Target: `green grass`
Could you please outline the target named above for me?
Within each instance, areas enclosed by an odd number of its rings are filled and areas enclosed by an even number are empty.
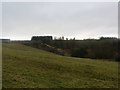
[[[0,41],[0,89],[2,89],[2,43]]]
[[[45,51],[37,49],[20,44],[9,43],[7,44],[3,44],[3,66],[2,64],[3,70],[3,87],[6,88],[53,88],[117,88],[118,86],[118,64],[117,62],[107,61],[95,60],[89,59],[77,58],[62,56],[58,55]]]

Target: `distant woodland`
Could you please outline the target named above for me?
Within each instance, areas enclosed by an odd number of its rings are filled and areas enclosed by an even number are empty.
[[[120,44],[120,40],[118,38],[112,37],[101,37],[98,39],[92,39],[76,40],[75,38],[71,39],[68,40],[68,38],[64,39],[64,37],[56,38],[58,39],[51,37],[53,36],[34,36],[32,37],[30,42],[26,42],[24,41],[23,43],[30,46],[37,48],[38,48],[52,52],[58,54],[68,56],[76,57],[80,58],[84,58],[101,59],[106,59],[119,61],[120,55],[119,56],[118,45]]]

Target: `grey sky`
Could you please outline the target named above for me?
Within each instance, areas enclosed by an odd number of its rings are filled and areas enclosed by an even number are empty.
[[[2,6],[2,12],[3,20],[2,22],[3,26],[2,37],[7,38],[14,39],[12,40],[19,39],[17,40],[27,39],[31,39],[31,36],[36,35],[49,35],[56,36],[75,37],[79,39],[88,38],[98,38],[101,36],[113,36],[118,37],[118,3],[116,2],[95,2],[77,2],[56,2],[58,3],[52,2],[25,2],[21,2],[17,3],[13,2],[9,3],[8,2],[4,2]]]

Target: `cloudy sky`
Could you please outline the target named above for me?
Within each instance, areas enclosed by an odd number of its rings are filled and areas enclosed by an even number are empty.
[[[5,2],[3,3],[2,4],[2,37],[5,38],[9,38],[13,40],[30,40],[33,35],[45,35],[60,36],[64,36],[69,38],[73,38],[74,37],[78,39],[91,38],[98,38],[102,36],[105,36],[118,37],[118,3],[116,2],[15,2]]]

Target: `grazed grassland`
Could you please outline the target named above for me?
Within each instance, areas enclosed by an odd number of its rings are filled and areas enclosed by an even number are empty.
[[[80,58],[76,58],[61,56],[48,52],[30,47],[21,44],[9,43],[7,44],[3,44],[3,60],[2,58],[3,66],[3,87],[6,88],[21,88],[19,87],[26,88],[38,88],[36,87],[43,88],[62,88],[60,87],[67,88],[110,88],[114,88],[118,87],[118,64],[117,62],[98,60],[86,59]]]

